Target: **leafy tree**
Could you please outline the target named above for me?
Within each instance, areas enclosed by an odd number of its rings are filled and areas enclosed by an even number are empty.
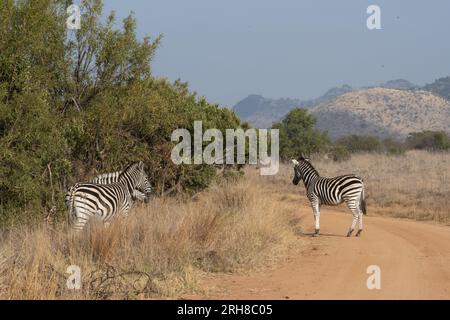
[[[290,111],[282,121],[273,125],[272,128],[280,130],[280,156],[284,159],[296,158],[301,154],[308,154],[326,151],[331,143],[328,135],[314,128],[316,121],[317,120],[304,109],[297,108]]]

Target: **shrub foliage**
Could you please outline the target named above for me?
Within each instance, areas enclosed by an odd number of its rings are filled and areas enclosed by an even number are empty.
[[[73,182],[88,179],[98,172],[106,172],[121,169],[128,161],[143,160],[157,192],[164,193],[174,190],[203,188],[215,177],[215,171],[205,166],[175,166],[169,158],[174,143],[170,140],[172,131],[177,128],[193,129],[193,120],[202,120],[204,130],[214,127],[219,129],[236,128],[240,121],[228,108],[221,108],[190,92],[186,83],[152,77],[151,62],[162,37],[137,39],[135,18],[131,15],[124,19],[120,28],[115,28],[116,19],[112,13],[102,23],[102,2],[98,0],[81,1],[81,29],[74,31],[66,28],[68,1],[47,0],[37,1],[26,0],[22,1],[5,0],[0,3],[0,115],[0,222],[28,220],[32,217],[40,217],[54,207],[63,211],[63,194]]]

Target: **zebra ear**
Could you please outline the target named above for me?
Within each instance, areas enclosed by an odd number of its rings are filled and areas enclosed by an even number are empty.
[[[303,156],[300,156],[298,159],[298,161],[303,161],[310,162],[310,159]]]
[[[141,161],[138,162],[138,167],[140,170],[144,170],[144,163]]]
[[[292,158],[292,162],[296,167],[299,163],[297,160],[293,159]]]

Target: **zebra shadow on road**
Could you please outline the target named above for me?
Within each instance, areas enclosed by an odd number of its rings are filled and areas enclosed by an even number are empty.
[[[348,237],[344,234],[340,234],[324,233],[320,233],[320,236],[319,234],[318,238],[323,237]],[[303,232],[305,233],[301,233],[300,236],[305,237],[313,237],[314,233],[315,232]]]

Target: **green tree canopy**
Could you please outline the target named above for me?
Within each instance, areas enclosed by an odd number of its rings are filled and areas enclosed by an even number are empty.
[[[302,154],[308,154],[326,151],[331,142],[327,134],[320,131],[314,128],[316,120],[313,116],[309,114],[307,110],[299,108],[297,108],[290,111],[282,121],[273,125],[272,128],[280,130],[280,156],[284,159],[296,158]]]

